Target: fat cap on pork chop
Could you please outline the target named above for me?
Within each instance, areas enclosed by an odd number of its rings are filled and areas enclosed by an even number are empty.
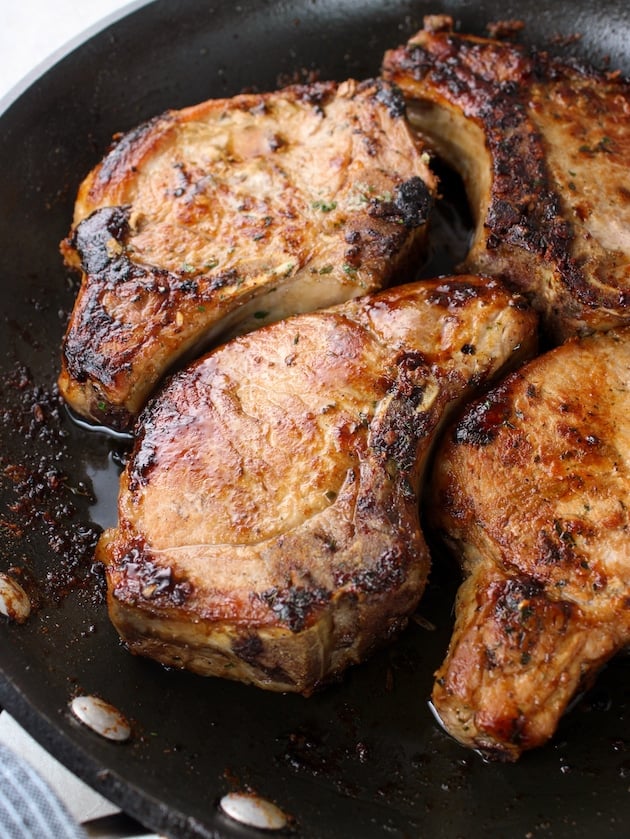
[[[473,242],[462,270],[506,279],[527,296],[542,314],[548,337],[556,344],[571,334],[580,334],[630,323],[630,84],[622,76],[562,62],[544,52],[521,45],[454,32],[448,16],[427,17],[424,28],[412,37],[407,45],[385,53],[382,75],[399,86],[407,99],[410,122],[433,144],[437,152],[462,175],[476,224]]]
[[[96,557],[106,565],[110,617],[131,651],[200,673],[237,679],[273,690],[309,693],[397,633],[417,604],[425,585],[430,560],[419,523],[419,488],[428,451],[442,421],[451,408],[492,376],[535,352],[535,316],[520,297],[508,294],[498,282],[464,277],[401,286],[323,311],[297,316],[236,338],[174,376],[140,415],[135,445],[121,479],[118,526],[102,534]]]
[[[71,233],[61,246],[67,264],[82,271],[82,281],[64,341],[60,389],[68,404],[80,415],[119,430],[127,430],[165,372],[215,342],[292,314],[329,306],[387,285],[420,256],[427,219],[437,186],[425,152],[406,121],[404,99],[389,83],[380,80],[296,86],[268,94],[247,94],[166,113],[121,136],[102,162],[86,177],[79,190]]]

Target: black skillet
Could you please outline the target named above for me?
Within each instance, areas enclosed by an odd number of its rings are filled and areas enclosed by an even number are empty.
[[[294,831],[302,837],[531,837],[626,836],[630,830],[629,658],[618,658],[564,719],[553,742],[514,765],[487,764],[449,739],[434,722],[427,703],[433,674],[448,641],[456,573],[440,555],[420,615],[436,627],[415,621],[397,642],[345,676],[343,682],[307,700],[171,671],[130,655],[120,644],[106,617],[99,569],[91,566],[91,547],[100,528],[113,522],[118,465],[125,443],[75,426],[60,408],[54,390],[61,334],[77,285],[62,266],[56,245],[68,229],[76,186],[107,146],[111,136],[164,109],[249,89],[266,89],[319,72],[320,78],[363,77],[377,73],[383,49],[405,41],[427,13],[450,11],[465,30],[483,33],[486,21],[525,19],[524,40],[630,72],[630,9],[626,0],[539,2],[422,2],[418,0],[250,0],[246,3],[160,0],[133,11],[86,42],[49,70],[0,116],[0,279],[2,295],[0,435],[0,571],[15,567],[38,607],[26,625],[0,624],[0,702],[53,754],[86,781],[152,829],[176,837],[258,836],[221,815],[215,805],[225,791],[251,789],[277,803],[294,818]],[[116,705],[133,722],[134,738],[125,745],[110,744],[74,720],[67,707],[76,693],[96,693]],[[460,254],[465,218],[444,205],[441,244],[429,271],[446,269]]]

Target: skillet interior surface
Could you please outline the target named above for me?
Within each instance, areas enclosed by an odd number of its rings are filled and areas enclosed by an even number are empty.
[[[316,71],[321,79],[376,75],[383,50],[401,43],[421,25],[423,14],[449,11],[465,30],[483,33],[485,22],[515,18],[528,22],[522,39],[630,72],[630,9],[626,2],[555,2],[545,12],[537,2],[417,2],[360,0],[252,0],[244,4],[162,0],[140,8],[101,31],[50,69],[0,116],[0,279],[2,291],[1,370],[0,571],[16,567],[38,607],[25,625],[0,625],[0,701],[41,744],[87,782],[152,829],[176,837],[256,835],[224,818],[215,806],[222,793],[249,788],[277,803],[294,818],[295,833],[303,837],[462,836],[622,836],[630,830],[629,658],[619,657],[563,720],[554,741],[514,765],[487,764],[449,739],[437,726],[427,705],[433,674],[447,647],[457,573],[439,555],[421,614],[397,642],[346,674],[342,682],[310,698],[271,694],[237,684],[170,671],[126,652],[106,618],[101,572],[91,564],[91,549],[101,528],[114,523],[118,473],[126,442],[74,425],[60,405],[55,390],[61,338],[78,282],[63,268],[57,245],[69,228],[76,187],[105,150],[112,136],[163,110],[249,89],[266,90]],[[78,693],[98,694],[114,704],[132,721],[135,736],[125,745],[109,744],[72,719],[67,702]],[[465,212],[455,209],[455,235],[442,230],[443,251],[426,270],[447,269],[465,230]]]

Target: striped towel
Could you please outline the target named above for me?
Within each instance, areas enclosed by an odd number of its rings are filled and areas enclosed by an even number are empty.
[[[29,764],[4,745],[0,743],[0,836],[4,839],[86,839],[86,835],[74,821],[62,803],[48,785]]]

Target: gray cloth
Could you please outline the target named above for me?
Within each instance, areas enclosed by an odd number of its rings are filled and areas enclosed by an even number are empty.
[[[4,745],[0,744],[0,836],[4,839],[85,839],[86,835],[74,821],[62,803],[48,785],[29,764]]]

